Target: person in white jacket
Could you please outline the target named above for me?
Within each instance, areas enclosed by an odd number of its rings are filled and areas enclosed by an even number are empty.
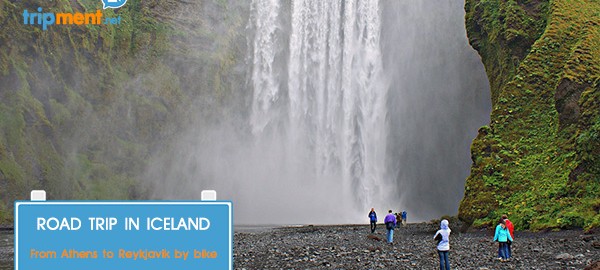
[[[450,265],[448,255],[450,248],[449,240],[449,236],[451,231],[449,227],[449,222],[445,219],[441,221],[440,230],[438,230],[434,236],[434,239],[439,241],[437,247],[438,252],[440,260],[440,270],[450,270]]]

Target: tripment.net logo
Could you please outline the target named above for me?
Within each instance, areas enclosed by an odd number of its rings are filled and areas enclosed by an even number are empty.
[[[121,17],[107,17],[103,18],[103,14],[101,10],[96,10],[96,12],[86,13],[77,12],[65,13],[43,12],[43,8],[38,7],[37,12],[31,12],[25,9],[23,13],[23,21],[25,25],[41,25],[42,30],[47,30],[49,25],[84,25],[91,24],[95,25],[104,24],[121,24]],[[111,8],[115,9],[124,6],[127,0],[102,0],[103,9]]]

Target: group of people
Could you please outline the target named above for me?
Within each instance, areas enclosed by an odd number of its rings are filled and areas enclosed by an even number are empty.
[[[508,261],[511,257],[511,245],[514,238],[514,226],[507,216],[503,214],[496,227],[494,237],[494,242],[498,242],[498,261]],[[450,270],[450,264],[448,254],[450,249],[449,238],[451,231],[448,220],[443,219],[440,224],[440,229],[435,234],[433,238],[437,243],[437,249],[440,261],[440,270]],[[384,220],[387,231],[387,240],[390,245],[393,241],[393,232],[397,222],[396,215],[392,214],[392,210],[389,210]],[[374,233],[376,228],[377,218],[376,212],[372,208],[368,215],[371,223],[371,232]],[[403,210],[402,217],[403,222],[405,222],[406,212]]]
[[[395,228],[401,223],[404,225],[406,224],[407,211],[403,211],[400,213],[393,214],[390,209],[384,219],[384,224],[386,225],[387,235],[387,239],[388,243],[393,244],[393,233]],[[368,215],[370,222],[371,233],[375,233],[377,222],[377,215],[373,207]],[[400,219],[400,222],[397,221]]]
[[[495,230],[494,241],[497,241],[499,244],[498,256],[498,260],[503,261],[508,261],[511,257],[511,245],[514,238],[514,226],[510,220],[508,219],[507,215],[503,215],[500,220]]]

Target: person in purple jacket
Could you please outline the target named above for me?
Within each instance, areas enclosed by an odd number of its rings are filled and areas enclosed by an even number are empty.
[[[393,215],[392,210],[389,210],[387,215],[385,217],[384,222],[386,226],[387,232],[387,239],[388,243],[392,244],[393,240],[393,235],[394,229],[396,225],[396,218],[394,214]]]

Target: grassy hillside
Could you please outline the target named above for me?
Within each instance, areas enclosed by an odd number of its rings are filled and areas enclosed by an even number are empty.
[[[240,37],[238,33],[243,27],[243,10],[230,8],[226,1],[202,2],[129,0],[123,8],[103,10],[104,17],[121,17],[121,25],[53,25],[43,32],[40,26],[23,25],[23,9],[33,12],[40,6],[46,12],[94,12],[102,7],[101,1],[84,0],[26,1],[0,0],[0,224],[12,222],[13,200],[27,199],[31,189],[46,189],[49,199],[136,199],[145,197],[146,189],[140,176],[145,169],[148,157],[162,148],[181,127],[189,113],[207,111],[214,113],[218,105],[230,96],[231,89],[238,86],[231,71],[235,67],[241,48],[237,47]],[[216,101],[199,109],[193,109],[194,101],[206,96]],[[209,20],[219,21],[221,29],[209,24]],[[218,35],[222,30],[228,30],[226,35]],[[205,46],[196,50],[190,50],[194,46]]]
[[[481,55],[491,82],[493,105],[490,125],[482,127],[472,145],[472,169],[465,188],[465,195],[460,205],[459,216],[464,221],[478,225],[492,224],[504,213],[508,214],[519,229],[539,230],[548,228],[589,227],[600,227],[600,74],[600,2],[591,0],[558,0],[552,1],[530,0],[468,0],[465,6],[468,33],[471,44]]]

